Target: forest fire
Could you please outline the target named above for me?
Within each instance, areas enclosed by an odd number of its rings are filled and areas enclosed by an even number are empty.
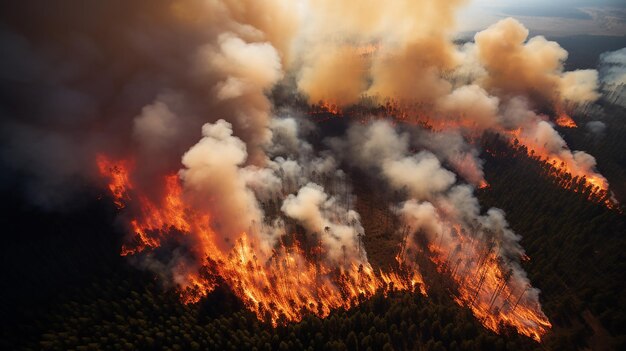
[[[545,145],[538,144],[537,140],[528,137],[520,130],[506,132],[510,139],[511,146],[516,150],[525,152],[531,157],[550,166],[550,170],[546,172],[548,176],[558,180],[557,184],[565,189],[571,190],[577,192],[583,192],[577,183],[582,183],[582,189],[588,189],[590,201],[599,202],[611,209],[619,210],[619,204],[611,195],[609,188],[609,184],[605,177],[586,166],[577,158],[577,154],[565,149],[558,153],[551,152],[546,149]]]
[[[408,291],[416,291],[418,288],[422,295],[427,295],[426,285],[424,283],[420,273],[416,270],[411,268],[406,269],[399,269],[400,273],[392,271],[387,273],[383,272],[382,270],[379,272],[381,281],[385,284],[385,291],[393,290]]]
[[[482,324],[489,329],[498,333],[502,325],[508,325],[514,327],[519,333],[539,341],[551,328],[551,324],[538,304],[533,303],[526,295],[531,293],[532,287],[518,282],[517,271],[514,267],[510,267],[497,253],[499,250],[497,241],[493,239],[488,241],[486,245],[470,236],[470,231],[462,225],[445,223],[440,234],[428,246],[430,258],[436,265],[440,273],[449,276],[456,284],[457,293],[454,299],[459,305],[468,307]]]
[[[520,262],[526,257],[516,234],[510,229],[501,209],[482,209],[473,192],[490,187],[485,178],[478,143],[484,133],[495,132],[508,138],[512,146],[551,166],[547,176],[577,185],[563,187],[583,193],[582,187],[610,206],[608,181],[595,170],[595,158],[581,151],[571,151],[548,117],[535,112],[546,100],[574,107],[594,100],[597,78],[591,71],[564,72],[561,48],[540,38],[528,40],[526,27],[512,19],[505,19],[476,34],[474,41],[462,46],[450,41],[450,34],[439,25],[454,17],[446,6],[434,24],[424,23],[433,40],[424,40],[410,18],[397,27],[395,19],[407,9],[400,7],[388,13],[385,6],[370,33],[360,26],[364,21],[346,19],[345,36],[328,31],[327,19],[339,9],[311,11],[311,33],[306,52],[287,55],[289,45],[272,32],[259,42],[236,34],[220,36],[197,55],[217,101],[205,111],[226,116],[202,125],[202,139],[179,157],[182,164],[169,164],[170,169],[179,169],[178,174],[151,174],[162,179],[159,196],[133,185],[129,161],[111,162],[101,155],[97,161],[101,175],[109,179],[108,188],[118,208],[125,210],[133,240],[123,246],[122,255],[148,256],[165,250],[173,257],[166,261],[171,280],[179,287],[182,300],[194,304],[220,284],[227,285],[249,310],[272,325],[301,320],[305,312],[326,318],[334,309],[347,309],[380,292],[386,294],[393,290],[428,292],[418,262],[436,266],[434,273],[451,278],[453,300],[470,309],[484,326],[498,333],[503,325],[514,327],[519,333],[540,341],[551,326],[539,303],[539,290],[533,288]],[[370,264],[361,240],[366,231],[355,209],[350,179],[357,168],[366,180],[379,181],[394,195],[392,203],[385,203],[412,232],[405,237],[395,267],[386,273]],[[157,140],[174,138],[178,104],[168,97],[145,108],[134,123],[141,150],[130,155],[166,150]],[[283,86],[309,102],[307,113],[317,122],[347,116],[345,137],[331,136],[315,144],[298,132],[307,123],[296,118],[272,115],[276,111],[302,108],[285,101],[275,101],[267,92],[283,83],[285,76],[296,79]],[[563,128],[576,128],[576,122],[559,108],[553,121]],[[535,62],[533,53],[535,43],[547,46],[540,62]],[[512,64],[513,70],[501,68],[502,61]],[[345,165],[352,167],[350,173],[340,169]],[[350,47],[347,42],[366,45]]]
[[[608,4],[600,4],[581,16],[560,16],[558,29],[543,24],[540,8],[508,14],[470,1],[295,0],[104,1],[81,6],[62,0],[60,5],[7,2],[0,38],[10,55],[3,62],[2,149],[6,278],[10,283],[0,349],[312,349],[381,350],[463,349],[498,350],[619,348],[626,335],[620,330],[623,275],[618,264],[626,244],[624,206],[616,200],[626,197],[623,157],[626,102],[626,48],[619,50],[620,18],[603,26]],[[597,33],[597,43],[570,31]]]
[[[574,120],[566,113],[563,112],[559,114],[558,115],[555,121],[555,122],[558,126],[566,128],[576,128],[578,127]]]
[[[479,320],[488,328],[497,332],[500,328],[501,324],[514,326],[519,333],[540,341],[542,337],[552,326],[545,315],[540,311],[540,306],[532,306],[521,302],[530,287],[525,287],[516,291],[512,290],[507,284],[510,272],[503,273],[501,269],[496,263],[496,259],[493,255],[483,263],[476,276],[469,276],[474,279],[463,279],[459,289],[460,295],[455,300],[461,305],[468,306]]]
[[[136,255],[146,250],[156,249],[171,235],[193,235],[197,243],[191,248],[202,262],[195,264],[182,261],[175,270],[182,300],[187,303],[195,303],[212,291],[223,280],[243,302],[260,319],[275,326],[290,321],[300,321],[306,312],[325,318],[333,310],[353,307],[381,290],[385,293],[394,290],[417,291],[426,296],[426,287],[416,264],[407,258],[406,241],[398,256],[398,268],[389,272],[380,271],[378,275],[367,261],[346,261],[336,266],[329,265],[321,257],[321,247],[306,248],[296,239],[290,244],[281,243],[266,257],[259,249],[260,245],[245,232],[241,233],[226,251],[220,249],[217,236],[211,227],[211,214],[200,213],[185,204],[183,190],[177,175],[170,175],[163,178],[165,193],[161,202],[155,204],[137,192],[131,185],[126,161],[113,162],[101,155],[97,161],[101,175],[109,180],[109,189],[117,207],[136,213],[130,224],[133,235],[132,243],[123,246],[121,255]],[[479,248],[480,243],[462,235],[467,232],[458,225],[445,234],[460,237],[462,244],[451,251],[443,245],[431,245],[429,249],[441,273],[448,273],[457,282],[459,294],[455,299],[459,304],[469,307],[486,327],[498,333],[501,323],[513,326],[521,333],[538,341],[551,326],[538,306],[531,306],[523,297],[527,290],[517,291],[508,284],[512,271],[506,271],[494,253],[492,245],[489,250]],[[482,258],[477,262],[467,259],[474,255]],[[467,250],[474,252],[466,258],[460,257]]]
[[[455,299],[458,303],[469,307],[479,320],[488,328],[497,332],[501,324],[510,325],[516,328],[520,334],[526,335],[540,341],[543,335],[551,328],[551,324],[541,310],[540,306],[530,304],[526,301],[521,303],[529,287],[523,287],[516,291],[508,284],[511,277],[512,271],[504,270],[495,254],[490,253],[475,266],[471,268],[473,273],[458,275],[458,267],[454,275],[459,284],[459,296]]]
[[[101,155],[97,155],[97,166],[100,173],[110,179],[110,183],[108,184],[108,188],[114,200],[114,202],[118,208],[123,208],[125,205],[125,201],[131,199],[128,198],[130,185],[129,174],[129,166],[128,162],[124,161],[113,163],[105,156],[100,154]]]
[[[256,256],[256,252],[247,235],[243,233],[230,254],[217,260],[219,274],[250,310],[254,311],[261,320],[270,322],[275,326],[279,323],[289,321],[300,321],[305,311],[325,318],[332,310],[340,308],[347,309],[359,303],[360,300],[372,296],[379,286],[370,266],[352,264],[334,269],[317,260],[308,260],[303,249],[297,244],[277,247],[268,262],[260,262]],[[210,258],[212,253],[208,252]]]
[[[314,115],[317,114],[329,114],[337,116],[341,116],[343,112],[339,105],[330,101],[320,101],[315,105],[313,105],[313,107],[309,113]]]
[[[567,174],[571,180],[574,177],[583,181],[585,188],[590,186],[593,199],[602,198],[601,203],[612,209],[618,209],[619,205],[611,195],[608,182],[605,177],[593,170],[593,166],[586,165],[588,156],[582,156],[584,153],[572,153],[559,136],[556,143],[562,142],[558,150],[548,150],[549,140],[540,140],[523,128],[508,130],[497,128],[498,133],[509,138],[511,146],[515,148],[524,147],[529,156],[536,158],[541,162],[545,162],[554,166],[554,171],[548,173],[549,177],[559,178],[563,175]],[[410,108],[393,99],[388,99],[384,105],[380,105],[377,109],[369,109],[357,110],[355,117],[363,123],[368,123],[377,118],[390,118],[395,122],[417,125],[436,133],[451,130],[461,130],[468,135],[470,141],[475,141],[482,131],[472,120],[461,115],[445,118],[431,118],[426,112],[420,112],[420,108]],[[561,112],[555,122],[560,126],[568,128],[577,128],[576,124],[567,113]],[[486,180],[482,179],[475,185],[480,189],[490,187]],[[570,181],[559,185],[566,189],[576,191]],[[343,116],[340,108],[337,113],[332,115]]]
[[[282,244],[273,249],[268,259],[263,261],[258,245],[247,233],[241,233],[226,253],[218,247],[217,238],[211,227],[211,216],[207,213],[199,213],[185,205],[180,181],[177,175],[164,176],[165,195],[160,203],[155,204],[143,196],[136,194],[130,180],[126,161],[113,162],[101,155],[98,159],[98,166],[102,176],[110,180],[109,189],[118,209],[126,209],[131,205],[136,214],[130,222],[133,238],[132,243],[122,246],[121,255],[136,255],[146,250],[158,248],[169,236],[177,234],[188,235],[193,234],[198,241],[192,249],[198,252],[195,256],[204,258],[197,269],[181,264],[176,270],[180,275],[177,279],[182,300],[187,303],[195,303],[212,291],[220,280],[225,282],[242,301],[246,307],[255,313],[258,318],[275,326],[288,321],[300,321],[305,313],[311,313],[324,318],[333,310],[341,308],[347,309],[374,295],[377,291],[406,290],[412,291],[417,289],[426,295],[424,283],[417,271],[376,275],[368,262],[344,262],[336,267],[328,266],[320,256],[319,248],[311,248],[307,253],[297,240],[289,245]]]

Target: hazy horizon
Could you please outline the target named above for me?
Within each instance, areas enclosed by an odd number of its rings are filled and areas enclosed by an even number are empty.
[[[537,1],[528,1],[521,3],[517,1],[500,1],[480,0],[470,2],[459,10],[458,17],[458,32],[473,32],[478,31],[501,19],[508,17],[514,17],[524,24],[530,31],[542,35],[555,37],[577,35],[626,36],[626,4],[618,1],[553,1],[548,3]]]

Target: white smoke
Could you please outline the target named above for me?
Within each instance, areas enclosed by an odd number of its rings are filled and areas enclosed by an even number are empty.
[[[480,185],[484,180],[484,175],[482,167],[483,162],[479,157],[479,151],[465,139],[460,130],[449,130],[438,132],[432,132],[419,129],[415,129],[413,132],[412,142],[417,148],[430,150],[440,159],[451,166],[454,171],[468,182],[476,186]]]
[[[333,197],[329,197],[321,186],[313,183],[309,183],[300,189],[296,195],[290,194],[284,201],[281,209],[287,216],[300,222],[308,232],[318,237],[325,247],[328,257],[336,263],[340,263],[347,255],[351,258],[361,256],[358,239],[358,234],[364,232],[360,222],[360,216],[356,211],[346,209]]]
[[[476,298],[484,307],[496,304],[504,310],[513,308],[509,298],[513,291],[523,297],[524,302],[544,319],[538,299],[538,290],[526,288],[531,284],[519,263],[525,252],[519,244],[520,237],[510,229],[502,211],[494,208],[483,213],[473,192],[473,187],[457,183],[454,174],[444,168],[434,154],[425,150],[408,152],[409,134],[400,134],[388,122],[378,121],[366,126],[354,125],[349,128],[347,141],[335,140],[331,143],[347,162],[366,171],[374,169],[378,178],[394,190],[406,190],[406,200],[395,206],[395,211],[408,231],[408,250],[402,259],[412,263],[416,254],[430,249],[441,268],[445,267],[452,276],[460,277],[467,285],[459,286],[464,292],[468,285],[476,290]],[[491,255],[495,255],[498,269],[503,273],[502,279],[509,292],[509,296],[499,296],[498,288],[493,283],[486,288],[482,288],[483,282],[477,277],[486,271]],[[427,248],[419,248],[424,239],[427,243]],[[560,148],[560,144],[552,147]],[[472,300],[465,303],[473,304]]]
[[[365,232],[352,205],[355,201],[347,174],[339,168],[346,164],[380,180],[380,191],[393,190],[406,200],[392,206],[410,232],[413,245],[423,236],[432,246],[438,246],[445,264],[457,275],[477,273],[479,258],[492,249],[503,270],[511,270],[510,290],[525,291],[529,282],[518,261],[524,252],[500,209],[482,211],[470,185],[461,184],[463,179],[475,186],[485,181],[478,149],[470,143],[484,132],[515,133],[531,146],[563,161],[574,174],[595,174],[596,159],[582,151],[571,151],[544,113],[597,100],[598,77],[606,99],[626,106],[623,91],[626,62],[624,50],[603,54],[600,70],[564,71],[567,52],[555,42],[540,37],[528,38],[529,32],[519,21],[507,17],[475,35],[474,41],[459,47],[453,43],[455,12],[464,0],[429,2],[373,0],[365,7],[361,1],[224,0],[188,2],[133,2],[119,8],[105,6],[107,17],[94,10],[68,14],[68,24],[56,18],[56,28],[49,28],[44,20],[41,28],[28,28],[34,37],[0,35],[8,54],[8,68],[0,71],[7,82],[7,117],[2,119],[3,161],[13,171],[33,181],[28,187],[40,203],[54,204],[73,177],[93,178],[95,154],[102,153],[136,161],[136,170],[131,176],[138,193],[152,193],[160,176],[180,170],[184,201],[196,212],[209,214],[217,248],[227,253],[245,232],[254,244],[260,259],[269,258],[281,239],[297,226],[320,242],[327,261],[337,266],[347,261],[367,262],[358,237]],[[346,135],[330,140],[331,151],[318,150],[303,137],[310,128],[303,118],[279,118],[269,96],[272,89],[289,79],[285,86],[305,95],[310,104],[326,98],[342,106],[360,102],[365,96],[378,103],[390,97],[426,116],[434,129],[406,128],[406,133],[386,122],[349,126]],[[199,251],[194,262],[176,250],[170,263],[153,261],[148,254],[143,265],[156,271],[172,270],[175,281],[204,262],[206,252]],[[49,36],[48,30],[64,41],[50,49],[34,45]],[[44,97],[40,112],[30,109],[30,95]],[[538,291],[531,289],[524,299],[538,306]],[[604,128],[592,121],[586,127],[595,132]],[[103,18],[119,18],[115,27],[103,22]],[[191,234],[197,242],[207,241],[200,233]],[[74,31],[81,32],[75,43]]]
[[[363,232],[359,214],[348,208],[352,194],[343,172],[337,170],[335,161],[330,157],[317,157],[312,154],[310,145],[299,139],[293,120],[285,119],[271,122],[277,135],[283,135],[275,140],[287,141],[287,145],[266,145],[269,150],[289,150],[290,157],[277,156],[266,160],[265,166],[246,165],[247,152],[245,142],[233,135],[232,124],[222,120],[203,126],[203,138],[184,155],[182,161],[185,168],[179,172],[186,196],[192,204],[195,211],[212,214],[210,223],[214,232],[219,235],[218,244],[226,254],[245,231],[251,241],[257,244],[259,258],[268,258],[280,237],[294,228],[287,228],[285,218],[293,219],[318,239],[325,249],[325,259],[333,264],[351,263],[356,259],[360,263],[365,257],[365,252],[358,247],[357,235]],[[266,214],[271,202],[286,216],[275,218],[270,222]],[[331,190],[337,195],[328,195]]]

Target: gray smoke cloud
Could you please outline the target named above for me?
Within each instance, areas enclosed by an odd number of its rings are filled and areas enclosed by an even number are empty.
[[[296,228],[319,240],[325,260],[335,266],[368,262],[358,238],[364,231],[356,211],[349,176],[340,167],[346,164],[379,181],[382,190],[401,194],[405,200],[389,205],[408,229],[411,253],[427,250],[453,276],[466,276],[479,301],[510,311],[509,299],[494,293],[495,286],[484,289],[475,280],[489,263],[498,267],[510,295],[520,296],[542,318],[537,289],[532,288],[519,263],[525,252],[499,209],[482,211],[472,191],[485,181],[478,148],[470,142],[488,130],[521,138],[527,146],[565,162],[573,175],[589,174],[608,187],[605,179],[595,172],[595,159],[584,151],[571,151],[551,121],[559,113],[597,100],[599,77],[605,98],[623,106],[624,50],[602,55],[600,70],[564,71],[567,52],[556,43],[540,36],[529,38],[529,30],[517,20],[507,17],[475,35],[474,41],[459,47],[453,43],[455,12],[465,1],[423,2],[374,0],[365,9],[359,1],[222,0],[218,1],[86,1],[79,6],[71,0],[62,0],[50,11],[32,1],[5,4],[0,27],[0,44],[6,51],[1,64],[0,161],[25,189],[30,200],[49,208],[58,208],[78,186],[102,184],[95,165],[97,154],[133,161],[131,180],[135,191],[155,203],[163,196],[162,176],[177,173],[187,211],[211,214],[207,232],[190,233],[165,263],[149,253],[137,263],[183,285],[188,274],[203,264],[209,247],[228,253],[245,232],[255,246],[255,256],[267,263],[281,239]],[[398,127],[384,121],[350,125],[345,135],[327,140],[330,150],[320,150],[307,141],[320,136],[306,135],[315,127],[296,111],[276,109],[268,95],[277,85],[312,104],[323,98],[344,106],[370,99],[378,104],[389,98],[426,119],[432,128]],[[604,125],[597,121],[586,124],[590,131],[601,134]],[[418,247],[423,238],[431,247]],[[196,247],[189,253],[179,247]]]
[[[586,124],[586,128],[591,132],[594,134],[598,135],[602,135],[606,129],[606,124],[600,121],[591,121]]]
[[[453,173],[443,167],[435,155],[428,150],[428,145],[438,147],[437,143],[426,141],[422,150],[409,151],[411,135],[399,131],[386,121],[377,121],[367,125],[354,125],[349,128],[347,140],[334,139],[330,142],[336,152],[352,165],[373,173],[392,190],[402,190],[407,200],[393,206],[394,211],[398,215],[405,227],[402,231],[408,233],[407,246],[411,251],[405,251],[402,259],[411,262],[419,252],[430,249],[440,267],[445,267],[453,277],[462,277],[461,296],[469,295],[464,289],[470,290],[476,301],[464,301],[472,306],[480,306],[473,311],[478,315],[485,313],[511,313],[514,308],[510,296],[515,292],[538,317],[526,322],[537,327],[542,327],[542,321],[547,321],[539,302],[539,290],[531,287],[529,279],[519,263],[525,253],[519,242],[521,238],[510,229],[503,212],[495,207],[482,212],[477,199],[473,194],[474,187],[458,182]],[[493,269],[498,269],[502,276],[493,275],[486,286],[480,276]],[[497,292],[505,286],[509,296]],[[427,249],[419,247],[425,239],[427,243]],[[497,310],[492,310],[492,306],[498,306]],[[424,135],[416,132],[416,136]]]
[[[351,1],[334,2],[252,1],[190,1],[184,5],[172,0],[154,2],[91,1],[76,7],[72,0],[64,0],[48,11],[30,1],[3,5],[10,16],[1,19],[0,39],[7,52],[0,68],[3,79],[2,146],[0,158],[12,175],[6,179],[20,179],[34,201],[51,208],[68,201],[67,194],[73,187],[96,182],[94,156],[103,152],[114,158],[134,158],[134,182],[143,192],[154,193],[154,174],[173,173],[179,168],[181,155],[197,141],[202,125],[222,119],[232,124],[234,133],[247,144],[247,163],[261,165],[266,161],[264,147],[271,138],[272,104],[265,94],[289,73],[298,88],[313,102],[327,98],[342,104],[358,101],[363,94],[383,99],[389,97],[416,103],[437,122],[464,121],[464,129],[519,128],[523,121],[510,122],[509,107],[516,99],[526,98],[529,113],[544,100],[586,102],[595,98],[595,71],[563,72],[563,60],[567,54],[555,43],[539,37],[528,39],[528,30],[516,20],[504,19],[476,35],[475,42],[458,48],[452,42],[455,25],[454,14],[465,2],[455,1],[444,4],[387,3],[375,1],[368,10],[351,11],[358,3]],[[433,151],[473,184],[481,178],[480,165],[472,154],[458,150]],[[499,70],[499,62],[510,62],[516,69]],[[284,139],[277,147],[295,147]],[[115,18],[115,26],[108,25],[111,18]],[[547,59],[538,59],[537,50]],[[508,45],[512,50],[496,50]]]
[[[96,155],[103,152],[113,158],[133,158],[136,167],[133,176],[135,186],[149,193],[159,188],[153,181],[155,174],[174,172],[179,168],[181,155],[197,141],[202,124],[224,118],[231,123],[236,134],[248,144],[248,162],[263,162],[262,146],[272,137],[269,129],[271,104],[265,94],[283,75],[283,66],[287,59],[287,47],[296,25],[289,2],[269,0],[260,4],[250,1],[191,1],[184,4],[169,0],[154,2],[93,1],[81,2],[62,0],[49,8],[33,1],[4,4],[0,27],[0,42],[7,52],[0,66],[2,81],[1,161],[12,175],[6,179],[19,179],[33,201],[48,208],[58,208],[71,202],[72,189],[97,182],[95,163]]]
[[[269,124],[273,139],[264,145],[266,158],[262,166],[247,163],[248,152],[246,144],[233,134],[232,125],[224,120],[205,124],[203,128],[203,138],[186,152],[182,159],[183,168],[180,175],[186,200],[197,213],[211,213],[210,226],[219,238],[214,240],[225,255],[232,249],[237,239],[245,232],[255,247],[255,255],[262,260],[269,260],[279,239],[295,229],[286,222],[292,219],[323,245],[325,254],[324,259],[334,266],[359,262],[367,262],[365,251],[359,248],[358,235],[364,232],[360,222],[360,215],[349,207],[354,201],[349,183],[335,160],[328,155],[317,156],[310,144],[302,139],[297,122],[292,118],[276,118]],[[202,233],[189,233],[198,236],[197,242],[203,241]],[[201,257],[196,262],[203,263]],[[271,217],[267,211],[274,212]]]
[[[455,172],[469,183],[476,186],[480,185],[484,181],[483,162],[479,157],[479,153],[478,149],[469,143],[459,130],[452,130],[437,132],[433,132],[420,129],[413,129],[411,141],[414,146],[420,149],[426,149],[431,151],[441,160],[450,165]]]

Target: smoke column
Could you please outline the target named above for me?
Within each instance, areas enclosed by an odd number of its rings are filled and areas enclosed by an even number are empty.
[[[541,309],[539,295],[520,266],[524,251],[500,209],[481,211],[473,189],[486,186],[477,140],[486,132],[496,132],[513,144],[519,143],[571,175],[585,178],[596,192],[609,199],[609,182],[597,171],[594,157],[582,151],[570,150],[557,128],[577,126],[569,114],[599,98],[599,78],[605,95],[618,89],[624,61],[620,52],[604,54],[600,70],[564,71],[567,52],[555,42],[539,37],[528,38],[529,32],[518,20],[506,18],[476,34],[471,42],[455,44],[455,14],[467,1],[307,0],[134,1],[80,2],[62,0],[52,12],[31,1],[1,5],[12,17],[1,20],[0,41],[8,52],[0,72],[2,78],[1,162],[29,200],[51,210],[68,209],[85,187],[108,189],[129,234],[121,252],[133,263],[158,275],[166,286],[177,288],[184,302],[196,302],[224,283],[260,318],[274,324],[302,319],[302,311],[326,317],[333,309],[350,307],[388,287],[428,293],[416,257],[426,257],[457,284],[453,299],[468,308],[490,329],[497,331],[502,322],[539,341],[551,326]],[[404,200],[387,204],[402,223],[406,241],[396,258],[403,271],[382,272],[368,262],[360,214],[355,211],[350,172],[344,166],[356,169],[380,183],[381,191],[400,192]],[[345,134],[338,138],[321,137],[301,106],[309,104],[330,104],[341,107],[385,106],[393,124],[368,111],[351,122]],[[280,101],[271,93],[281,89],[295,101]]]

